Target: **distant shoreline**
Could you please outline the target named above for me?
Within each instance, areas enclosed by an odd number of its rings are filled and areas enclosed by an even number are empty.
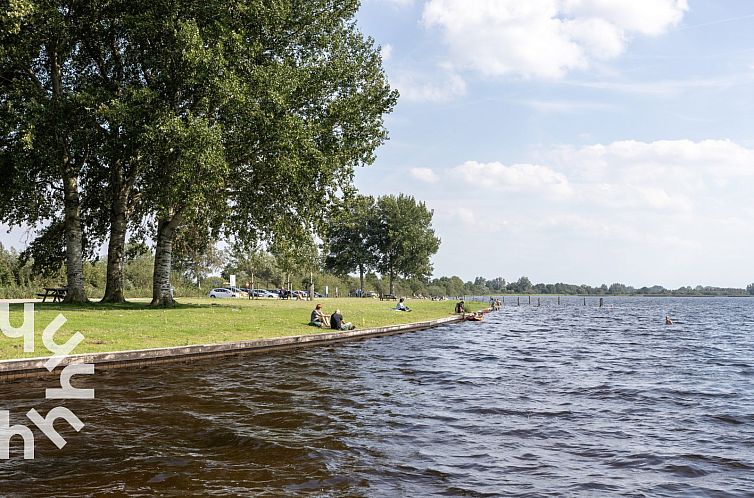
[[[470,298],[484,298],[488,299],[491,297],[526,297],[530,296],[535,297],[557,297],[580,298],[609,298],[632,297],[664,297],[687,298],[754,298],[754,295],[746,293],[740,294],[557,294],[535,293],[495,293],[491,294],[468,294],[463,297]]]

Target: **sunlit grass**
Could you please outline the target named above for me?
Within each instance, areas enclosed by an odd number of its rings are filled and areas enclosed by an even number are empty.
[[[49,356],[49,352],[44,348],[41,337],[42,331],[60,312],[68,320],[55,337],[56,343],[64,343],[74,332],[81,332],[85,338],[73,353],[102,352],[226,342],[317,333],[324,331],[308,325],[310,313],[316,302],[302,301],[191,298],[185,298],[174,308],[149,308],[145,302],[134,302],[122,305],[69,305],[48,303],[35,305],[35,353],[24,353],[22,340],[0,336],[0,359]],[[413,312],[399,312],[394,310],[395,302],[372,299],[341,298],[320,300],[324,313],[331,314],[338,307],[346,320],[351,322],[358,328],[369,328],[422,321],[446,317],[452,313],[456,301],[443,301],[407,300]],[[20,327],[22,320],[22,304],[11,305],[11,325]],[[484,303],[468,303],[472,310],[481,309]]]

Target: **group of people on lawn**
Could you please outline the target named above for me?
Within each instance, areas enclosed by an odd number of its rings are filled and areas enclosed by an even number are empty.
[[[335,330],[351,330],[356,328],[351,322],[344,322],[344,320],[340,310],[338,309],[331,315],[329,317],[322,312],[322,304],[317,304],[311,314],[310,325],[316,326],[322,328],[326,328],[328,327]]]
[[[322,328],[330,328],[336,330],[352,330],[356,327],[350,322],[344,322],[340,309],[336,309],[334,313],[328,317],[322,310],[322,304],[318,303],[311,312],[310,325]],[[403,311],[410,312],[411,310],[405,303],[405,298],[400,298],[400,299],[395,308],[396,311]]]

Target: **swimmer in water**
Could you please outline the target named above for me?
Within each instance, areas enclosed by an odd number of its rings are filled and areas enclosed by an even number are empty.
[[[673,325],[673,321],[671,320],[669,316],[666,315],[665,320],[665,324],[668,325]]]

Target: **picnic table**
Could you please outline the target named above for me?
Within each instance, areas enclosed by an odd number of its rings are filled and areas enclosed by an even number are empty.
[[[67,292],[67,288],[44,288],[44,293],[37,293],[37,296],[42,297],[42,302],[44,303],[48,297],[52,297],[52,302],[62,302],[65,297]]]
[[[397,297],[393,294],[383,294],[380,296],[380,300],[397,300]]]

